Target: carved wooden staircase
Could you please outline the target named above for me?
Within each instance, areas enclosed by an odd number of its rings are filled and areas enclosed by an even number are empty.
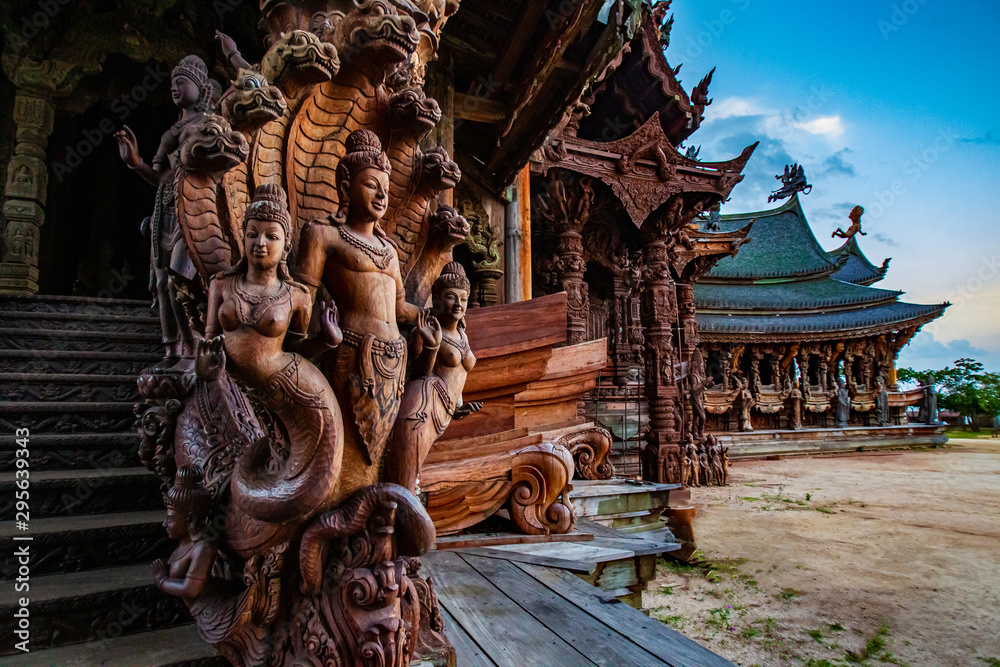
[[[140,465],[133,407],[137,399],[135,380],[140,370],[161,359],[159,323],[148,302],[60,297],[9,297],[0,299],[0,576],[0,615],[11,619],[19,596],[30,597],[31,654],[16,653],[12,624],[4,623],[0,635],[0,663],[7,665],[74,664],[213,665],[226,663],[215,657],[214,650],[199,640],[183,602],[160,592],[152,583],[150,561],[170,554],[171,546],[161,525],[164,516],[159,479]],[[16,530],[14,436],[17,428],[30,428],[30,519],[28,532]],[[15,593],[13,579],[16,575],[15,545],[30,544],[30,592]],[[34,537],[30,543],[12,541],[15,535]]]

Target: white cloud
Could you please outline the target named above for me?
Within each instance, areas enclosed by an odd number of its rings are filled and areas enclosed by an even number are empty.
[[[710,108],[710,112],[707,114],[706,123],[716,120],[722,120],[727,118],[753,116],[763,115],[767,112],[755,101],[750,99],[737,97],[731,97],[713,103]]]
[[[800,129],[811,134],[825,136],[831,139],[838,139],[844,134],[844,129],[840,115],[821,117],[806,121],[794,121],[790,124],[796,128]]]

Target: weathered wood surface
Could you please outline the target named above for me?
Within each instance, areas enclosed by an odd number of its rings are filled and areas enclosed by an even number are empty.
[[[731,663],[657,621],[620,602],[612,596],[584,582],[569,572],[537,565],[469,554],[435,551],[423,559],[425,569],[433,579],[445,617],[447,635],[456,649],[459,665],[470,666],[522,667],[530,665],[575,666],[612,666],[733,667]]]
[[[560,535],[529,535],[505,532],[471,533],[438,537],[434,547],[439,550],[479,547],[491,547],[500,545],[541,543],[557,541],[562,542],[587,542],[596,539],[591,532],[572,531],[572,532]]]

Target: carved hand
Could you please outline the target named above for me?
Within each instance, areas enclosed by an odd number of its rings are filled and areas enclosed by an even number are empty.
[[[331,299],[320,303],[320,314],[319,318],[321,334],[324,342],[331,347],[337,347],[343,340],[343,333],[339,326],[338,315],[338,310],[335,301]]]
[[[122,130],[115,133],[114,137],[117,142],[120,156],[123,161],[129,168],[135,169],[144,162],[139,155],[137,141],[135,134],[126,124]]]
[[[453,420],[461,420],[482,409],[482,402],[475,401],[477,402],[468,402],[464,403],[456,409],[453,415]]]
[[[158,587],[159,587],[168,576],[169,570],[167,563],[164,559],[160,558],[152,562],[152,572],[154,580]]]
[[[212,339],[199,341],[195,367],[196,375],[200,380],[208,382],[216,380],[225,366],[226,360],[224,345],[224,335]]]
[[[442,332],[440,324],[436,317],[428,310],[422,310],[418,316],[416,328],[426,347],[433,348],[439,347],[442,341]]]
[[[215,34],[220,43],[224,55],[229,59],[233,53],[238,53],[238,48],[234,40],[229,36],[217,29]]]

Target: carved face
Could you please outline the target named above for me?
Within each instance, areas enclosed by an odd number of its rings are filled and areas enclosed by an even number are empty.
[[[450,206],[441,205],[430,219],[431,233],[436,236],[445,235],[456,245],[463,242],[468,236],[471,230],[470,226],[467,220]]]
[[[460,288],[447,288],[442,291],[440,295],[433,297],[432,304],[433,313],[441,322],[445,323],[458,322],[464,319],[468,306],[469,292]]]
[[[251,133],[269,123],[282,117],[287,109],[287,104],[281,92],[277,87],[269,85],[266,79],[258,72],[241,69],[236,79],[223,96],[220,103],[222,114],[231,120],[233,126],[247,133]]]
[[[441,111],[437,102],[431,98],[427,98],[422,89],[413,87],[408,87],[390,97],[390,105],[392,112],[392,119],[394,127],[405,128],[412,131],[416,137],[422,138],[433,129],[441,119]]]
[[[195,107],[200,99],[200,89],[196,83],[186,76],[175,76],[171,82],[171,96],[172,100],[177,107],[184,109],[190,109]]]
[[[278,222],[250,219],[247,223],[244,236],[244,251],[249,264],[259,270],[268,270],[277,267],[287,254],[289,249],[285,232]]]
[[[174,509],[168,507],[166,518],[162,524],[167,533],[169,539],[178,540],[190,535],[190,527],[188,517]]]
[[[282,35],[271,47],[265,55],[261,64],[261,71],[267,79],[277,84],[286,78],[302,85],[315,84],[330,80],[339,71],[340,63],[336,48],[332,45],[322,41],[314,34],[305,30],[294,30]]]
[[[420,37],[415,20],[410,16],[399,14],[395,5],[383,0],[364,0],[339,23],[335,32],[334,42],[340,50],[352,51],[383,66],[395,64],[407,61],[419,45]]]
[[[388,202],[389,174],[371,166],[360,171],[351,181],[349,187],[349,220],[357,221],[363,223],[379,221],[385,214]],[[343,183],[341,187],[343,197],[347,184]]]
[[[461,171],[456,163],[450,159],[444,148],[436,147],[424,152],[422,160],[422,173],[421,180],[429,184],[434,191],[438,192],[456,187],[461,178]]]
[[[247,158],[249,151],[249,146],[243,134],[233,130],[227,120],[220,115],[205,115],[197,124],[187,127],[181,138],[181,164],[186,169],[194,171],[223,172],[232,168]]]

